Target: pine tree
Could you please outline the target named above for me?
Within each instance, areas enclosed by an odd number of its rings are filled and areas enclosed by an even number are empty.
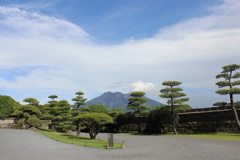
[[[47,103],[49,104],[45,104],[44,107],[45,112],[42,117],[44,119],[49,119],[51,122],[51,127],[52,131],[54,131],[55,133],[56,130],[54,126],[57,119],[55,119],[57,109],[58,101],[57,101],[54,99],[59,97],[56,95],[51,95],[47,98],[51,98],[52,100]]]
[[[162,85],[167,86],[169,86],[165,88],[160,90],[160,92],[163,94],[159,95],[162,98],[168,98],[167,104],[168,103],[170,107],[171,105],[172,121],[172,127],[175,134],[177,134],[177,131],[176,126],[177,120],[176,107],[187,108],[191,107],[190,106],[182,103],[186,102],[184,101],[189,101],[189,98],[179,98],[186,96],[186,95],[187,94],[180,92],[184,90],[183,89],[178,87],[174,88],[172,87],[177,86],[178,86],[183,83],[176,81],[166,81],[162,83]]]
[[[60,100],[56,108],[56,116],[53,118],[57,121],[55,127],[56,128],[58,132],[69,132],[67,131],[75,129],[75,126],[71,123],[73,123],[73,118],[70,112],[71,106],[68,102],[69,101],[64,100]]]
[[[138,116],[138,133],[141,133],[141,121],[140,119],[141,115],[145,112],[143,111],[150,110],[151,107],[147,106],[148,105],[143,105],[144,103],[148,101],[148,99],[143,97],[145,94],[144,92],[136,91],[137,92],[133,92],[129,94],[133,97],[128,98],[128,102],[129,101],[126,109],[129,110],[133,110],[133,112],[136,116],[137,118]]]
[[[229,94],[230,98],[230,105],[232,109],[235,119],[235,120],[237,124],[239,129],[240,129],[240,124],[237,111],[235,107],[236,103],[235,105],[233,98],[233,95],[237,95],[240,94],[240,88],[238,88],[233,86],[240,85],[240,80],[234,81],[231,80],[234,79],[240,78],[240,72],[234,72],[239,69],[240,69],[240,65],[234,64],[230,64],[232,65],[227,65],[222,67],[223,71],[215,77],[218,79],[219,78],[223,78],[226,80],[224,81],[220,81],[215,84],[220,88],[226,87],[230,87],[227,89],[221,89],[216,91],[215,93],[222,95],[226,95]]]
[[[87,99],[82,96],[83,95],[85,94],[82,92],[77,92],[75,93],[77,96],[71,100],[76,102],[75,103],[72,111],[73,112],[71,112],[74,117],[79,115],[81,114],[81,110],[80,112],[81,109],[80,106],[83,105],[87,104],[85,102]],[[77,135],[78,137],[81,131],[81,121],[79,119],[75,119],[74,122],[75,126],[76,124]]]

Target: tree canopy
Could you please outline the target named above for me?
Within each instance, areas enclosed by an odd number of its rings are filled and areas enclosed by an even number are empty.
[[[76,102],[75,103],[74,106],[76,107],[73,107],[77,109],[80,110],[80,106],[83,105],[87,104],[84,102],[88,99],[83,97],[84,93],[82,92],[77,92],[75,93],[77,96],[71,100]]]
[[[86,110],[90,113],[103,113],[108,114],[109,110],[103,105],[98,104],[94,104],[92,105],[91,105],[85,108],[85,107],[83,108],[88,109]]]
[[[26,98],[22,101],[25,102],[29,103],[29,105],[36,105],[40,102],[36,99],[34,98],[29,97],[31,98]]]
[[[81,114],[74,118],[77,119],[78,119],[82,121],[87,128],[88,131],[91,139],[96,139],[96,135],[101,131],[102,124],[103,125],[110,123],[113,123],[113,119],[109,115],[102,113],[87,113],[85,114]]]
[[[35,106],[29,105],[19,105],[14,112],[13,115],[17,117],[18,122],[17,123],[20,127],[21,128],[25,126],[27,129],[33,127],[31,126],[37,127],[35,126],[39,126],[41,125],[41,121],[37,118],[37,116],[41,116],[41,111],[37,108]]]
[[[143,97],[145,94],[144,92],[136,91],[137,92],[133,92],[129,94],[133,97],[128,98],[128,102],[129,101],[126,109],[129,110],[134,110],[132,111],[136,114],[140,114],[143,111],[151,109],[152,108],[146,105],[143,105],[144,103],[148,101],[148,99]]]
[[[4,95],[0,95],[0,119],[3,118],[3,119],[12,116],[12,114],[17,106],[20,104],[14,100],[14,99],[9,96]]]

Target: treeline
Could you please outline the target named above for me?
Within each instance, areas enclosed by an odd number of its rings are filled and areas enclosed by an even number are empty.
[[[53,131],[62,132],[77,131],[78,136],[82,130],[87,130],[89,133],[91,138],[95,139],[97,134],[101,131],[114,132],[122,131],[127,133],[130,129],[130,124],[137,124],[137,130],[140,134],[142,132],[155,133],[166,133],[171,125],[172,131],[176,134],[178,133],[176,127],[178,120],[177,110],[187,110],[192,108],[183,102],[189,101],[189,98],[185,98],[186,94],[182,92],[183,88],[177,87],[183,83],[176,81],[166,81],[161,84],[166,88],[160,90],[160,98],[167,98],[167,106],[158,106],[152,110],[150,107],[143,104],[149,100],[144,97],[145,93],[140,91],[131,93],[127,107],[125,108],[130,111],[126,113],[119,109],[108,110],[105,106],[97,104],[86,107],[80,107],[85,104],[87,99],[83,97],[84,93],[82,92],[76,92],[76,97],[71,100],[75,103],[72,106],[68,101],[64,100],[57,101],[58,95],[49,95],[50,100],[47,104],[39,105],[39,101],[34,98],[27,98],[23,100],[28,105],[22,105],[8,96],[0,96],[0,118],[4,118],[14,116],[17,122],[16,127],[21,128],[28,128],[41,126],[42,122],[41,120],[49,120],[50,122],[49,126]],[[235,87],[236,85],[240,85],[240,80],[233,81],[233,79],[240,78],[240,73],[235,71],[240,68],[240,65],[233,64],[222,67],[223,71],[215,77],[225,79],[216,83],[219,88],[228,87],[227,89],[220,89],[216,91],[217,94],[230,96],[230,103],[224,102],[218,102],[213,104],[216,106],[231,106],[238,127],[240,128],[240,124],[235,107],[240,104],[240,102],[234,102],[233,95],[236,95],[240,94],[240,88]],[[146,129],[142,131],[142,123],[146,124]]]
[[[125,112],[120,109],[116,109],[108,110],[105,106],[97,104],[86,107],[82,107],[80,106],[85,105],[86,99],[83,92],[76,92],[76,97],[71,100],[75,103],[72,106],[67,100],[61,100],[57,101],[58,95],[51,95],[47,97],[50,99],[47,104],[40,105],[38,100],[34,98],[27,98],[22,101],[27,103],[25,106],[17,102],[8,96],[0,96],[0,103],[8,109],[0,114],[1,118],[11,117],[14,116],[17,122],[15,128],[26,129],[33,127],[38,127],[42,126],[43,120],[48,120],[50,129],[56,132],[67,132],[76,131],[78,136],[82,130],[87,131],[92,139],[95,139],[97,134],[100,132],[127,132],[132,131],[130,125],[134,124],[138,126],[138,132],[159,133],[165,133],[167,128],[171,125],[171,108],[168,106],[158,106],[152,110],[150,107],[143,104],[148,101],[147,98],[144,98],[145,92],[131,92],[131,96],[128,100],[129,102],[126,108],[130,112]],[[142,125],[147,123],[147,128],[142,131]]]

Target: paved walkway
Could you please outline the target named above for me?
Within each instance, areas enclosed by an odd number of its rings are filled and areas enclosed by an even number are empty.
[[[91,148],[72,145],[59,142],[46,137],[34,131],[20,130],[0,129],[0,160],[78,160],[76,159],[83,160],[240,160],[240,142],[238,141],[217,140],[211,139],[203,139],[184,137],[162,136],[136,136],[118,135],[114,135],[114,139],[123,139],[126,143],[126,148],[124,149],[110,150]],[[99,134],[99,137],[107,137],[107,134]]]

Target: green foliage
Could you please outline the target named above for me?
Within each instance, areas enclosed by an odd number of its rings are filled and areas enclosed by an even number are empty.
[[[186,94],[179,91],[184,91],[180,88],[173,88],[171,87],[176,86],[182,84],[181,82],[175,81],[167,81],[162,83],[164,84],[162,85],[168,86],[169,86],[169,87],[162,89],[159,91],[163,94],[159,95],[162,98],[168,98],[169,100],[168,99],[168,104],[170,104],[173,108],[174,106],[174,104],[180,105],[181,104],[185,102],[185,101],[189,101],[189,98],[187,98],[175,99],[181,97],[186,96]]]
[[[119,109],[113,109],[109,111],[108,114],[110,116],[115,119],[118,115],[123,114],[124,114],[123,110]]]
[[[109,111],[108,114],[110,116],[113,118],[113,123],[105,125],[103,131],[106,132],[117,132],[118,130],[118,126],[116,122],[116,118],[120,115],[124,114],[123,110],[119,109],[113,109]]]
[[[88,99],[84,98],[82,97],[84,96],[81,96],[85,94],[82,92],[77,92],[75,93],[77,96],[71,100],[76,102],[74,103],[76,104],[74,104],[76,109],[78,109],[79,110],[81,105],[85,105],[86,103],[84,102]]]
[[[103,113],[108,114],[109,110],[103,105],[98,104],[94,104],[92,105],[91,105],[86,108],[85,107],[83,108],[87,109],[87,112],[92,113]]]
[[[128,113],[120,114],[115,118],[116,126],[117,130],[120,130],[124,132],[129,132],[129,130],[130,126],[128,125],[135,123],[136,119],[136,117],[134,113],[128,112],[126,112]]]
[[[133,97],[128,98],[128,102],[129,101],[126,109],[129,110],[133,110],[134,114],[138,115],[139,114],[143,111],[145,110],[149,110],[151,107],[144,105],[142,104],[148,101],[148,99],[143,97],[145,94],[144,92],[139,92],[139,91],[137,92],[133,92],[129,94]]]
[[[12,116],[12,114],[17,106],[20,104],[14,100],[14,99],[9,96],[4,95],[0,95],[0,119],[3,118],[3,119]]]
[[[182,104],[175,106],[175,111],[183,111],[192,110],[192,107],[190,105],[186,104]]]
[[[109,123],[113,123],[113,119],[109,115],[102,113],[85,113],[87,114],[82,114],[77,116],[77,117],[74,118],[77,119],[78,119],[82,121],[87,128],[88,131],[91,139],[95,139],[97,134],[100,132],[102,125],[108,124]]]
[[[231,80],[234,79],[240,78],[240,73],[238,72],[234,72],[239,69],[240,69],[240,65],[234,64],[230,64],[232,65],[227,65],[222,67],[223,71],[215,77],[218,79],[219,78],[223,78],[226,80],[224,81],[220,81],[215,84],[220,88],[226,87],[230,87],[227,89],[221,89],[216,91],[215,93],[222,95],[226,95],[229,94],[230,98],[230,105],[232,108],[235,118],[235,120],[237,124],[239,129],[240,129],[240,124],[238,116],[238,114],[235,108],[235,104],[233,99],[233,95],[240,94],[240,88],[235,87],[233,86],[240,85],[240,80],[234,81]]]
[[[182,82],[174,81],[166,81],[161,84],[165,86],[170,86],[172,88],[174,86],[178,86],[182,84]]]
[[[167,104],[168,103],[170,107],[171,105],[172,119],[172,126],[175,134],[177,134],[176,125],[178,117],[177,119],[177,117],[176,110],[192,108],[188,105],[184,104],[185,101],[189,101],[189,98],[179,98],[186,96],[186,94],[181,92],[182,91],[183,91],[182,89],[177,87],[175,88],[172,87],[177,86],[183,83],[176,81],[165,81],[167,82],[163,82],[162,85],[167,86],[169,86],[165,88],[160,90],[160,92],[163,94],[158,95],[162,98],[168,98]]]
[[[234,64],[230,64],[232,65],[227,65],[222,67],[223,71],[215,77],[218,79],[219,78],[223,78],[226,80],[224,81],[220,81],[215,84],[220,88],[227,87],[229,87],[229,89],[221,89],[216,91],[215,93],[222,95],[226,95],[229,94],[231,96],[235,94],[240,94],[240,88],[233,88],[233,86],[240,85],[240,80],[234,81],[232,83],[232,79],[235,79],[240,78],[240,73],[238,72],[233,73],[238,69],[240,69],[240,65]],[[233,101],[230,103],[233,104]]]
[[[39,132],[46,136],[53,139],[63,143],[73,144],[74,142],[74,145],[84,146],[97,148],[106,149],[106,147],[107,141],[97,139],[93,140],[87,137],[82,137],[84,136],[77,137],[77,136],[72,134],[60,133],[52,132],[48,130],[38,128]],[[122,148],[122,144],[118,143],[114,143],[114,147],[110,147],[107,149],[118,149]]]
[[[172,117],[171,112],[171,108],[168,106],[157,106],[156,108],[151,110],[149,115],[146,120],[146,132],[151,133],[160,133],[162,134],[167,132],[167,128],[170,126]]]
[[[136,117],[139,117],[143,115],[143,111],[148,110],[149,110],[152,108],[148,106],[143,104],[144,103],[148,101],[148,99],[143,97],[145,94],[144,92],[136,91],[137,92],[133,92],[129,94],[133,97],[128,98],[128,102],[129,101],[126,109],[129,110],[133,110],[133,114],[134,113]],[[140,119],[138,121],[138,133],[141,133],[141,123],[142,123]]]
[[[213,104],[213,106],[224,107],[228,105],[228,103],[226,102],[217,102]]]
[[[234,94],[240,94],[240,88],[232,88],[228,89],[222,89],[215,92],[216,93],[221,95]]]
[[[223,70],[222,73],[227,73],[235,71],[235,70],[240,69],[240,65],[234,64],[230,64],[232,65],[227,65],[222,67]]]
[[[45,104],[44,107],[44,113],[42,117],[42,119],[46,119],[51,120],[51,129],[54,131],[56,131],[54,125],[57,123],[54,123],[60,119],[58,119],[54,116],[57,116],[57,109],[58,101],[53,100],[59,96],[53,95],[49,95],[51,96],[47,97],[53,99],[47,103],[49,104]]]
[[[73,120],[70,110],[71,109],[71,105],[67,102],[69,101],[64,100],[60,100],[58,103],[58,105],[54,108],[56,109],[55,111],[56,113],[54,117],[53,118],[55,124],[54,125],[57,131],[60,132],[68,132],[66,131],[71,130],[75,129],[75,127],[73,124],[72,126]]]
[[[29,105],[38,105],[39,101],[37,99],[33,98],[27,98],[22,101],[25,102],[29,103]]]
[[[57,95],[51,95],[47,97],[52,99],[52,100],[53,102],[55,98],[59,98],[58,97]]]
[[[178,136],[188,137],[201,138],[214,139],[227,140],[240,141],[240,137],[238,132],[237,134],[235,133],[210,133],[206,134],[179,134]],[[170,134],[169,136],[171,136]]]
[[[17,107],[13,114],[13,115],[17,117],[18,122],[16,123],[21,124],[20,127],[20,128],[24,128],[22,127],[26,126],[26,128],[36,127],[41,125],[41,121],[37,118],[37,116],[41,116],[41,111],[37,108],[35,106],[29,105],[21,105]]]

